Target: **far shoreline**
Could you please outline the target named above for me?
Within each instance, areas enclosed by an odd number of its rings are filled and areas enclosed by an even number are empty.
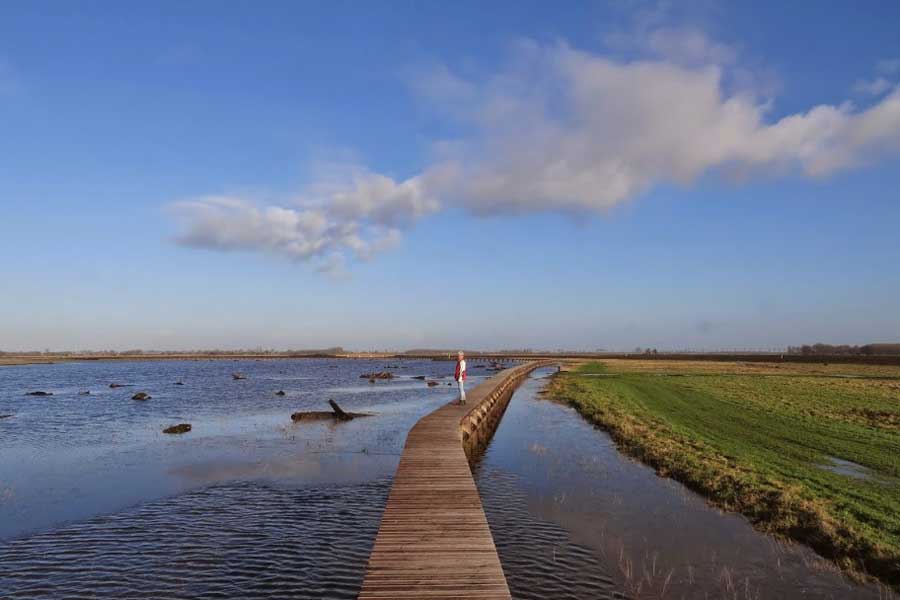
[[[364,352],[317,350],[305,351],[265,352],[215,351],[177,352],[155,351],[110,353],[94,353],[62,352],[32,353],[0,352],[0,366],[18,366],[52,364],[67,362],[107,361],[178,360],[252,360],[311,359],[455,360],[456,350],[420,350],[401,352]],[[873,355],[851,354],[827,355],[816,355],[769,352],[749,352],[745,353],[725,352],[630,353],[614,352],[557,352],[489,351],[465,350],[467,358],[472,361],[494,361],[498,362],[541,359],[558,360],[591,360],[620,359],[640,361],[694,361],[717,362],[831,364],[900,366],[900,355],[893,354]]]

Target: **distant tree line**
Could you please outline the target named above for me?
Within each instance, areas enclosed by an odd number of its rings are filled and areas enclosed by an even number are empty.
[[[656,348],[648,348],[644,349],[640,347],[636,347],[634,352],[638,354],[642,354],[652,356],[659,354]]]
[[[863,355],[867,356],[884,355],[900,355],[900,344],[882,343],[859,345],[836,345],[817,343],[812,345],[788,346],[787,352],[790,354],[811,355]]]

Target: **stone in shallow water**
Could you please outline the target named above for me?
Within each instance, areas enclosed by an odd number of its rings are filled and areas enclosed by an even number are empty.
[[[372,380],[375,379],[393,379],[394,377],[393,373],[386,371],[380,371],[382,372],[365,373],[359,376],[360,378]]]
[[[150,395],[145,392],[138,392],[132,396],[133,401],[134,400],[143,401],[148,400],[152,398]]]
[[[163,433],[170,434],[179,434],[189,432],[192,428],[191,424],[183,423],[182,424],[174,425],[167,428],[163,430]]]
[[[38,391],[34,391],[26,393],[26,395],[31,396],[52,396],[53,394],[52,392]]]

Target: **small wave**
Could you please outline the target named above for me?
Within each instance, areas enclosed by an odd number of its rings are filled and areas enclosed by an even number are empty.
[[[389,482],[383,480],[362,485],[306,489],[282,489],[251,484],[219,486],[148,504],[129,511],[98,518],[0,545],[0,575],[4,598],[224,598],[270,599],[275,598],[355,598],[361,585],[364,570],[386,500]]]

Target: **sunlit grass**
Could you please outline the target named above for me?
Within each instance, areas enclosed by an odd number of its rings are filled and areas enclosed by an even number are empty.
[[[574,371],[560,374],[553,382],[552,394],[571,403],[588,418],[608,429],[624,450],[654,466],[663,475],[672,476],[704,494],[720,507],[744,513],[761,529],[804,541],[848,570],[876,575],[883,581],[900,588],[900,379],[900,368],[853,366],[856,377],[835,377],[847,370],[847,365],[750,365],[735,363],[689,363],[625,360],[586,364]],[[830,469],[833,458],[860,465],[856,472],[847,474]]]

